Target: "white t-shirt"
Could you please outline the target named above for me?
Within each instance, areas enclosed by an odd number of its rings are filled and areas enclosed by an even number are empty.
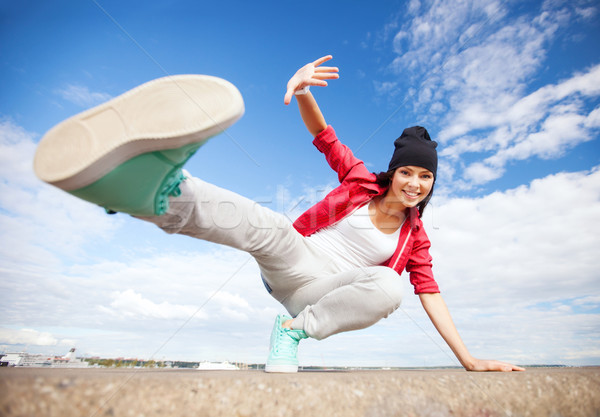
[[[380,265],[389,259],[397,248],[401,226],[393,234],[386,234],[375,227],[370,218],[368,208],[370,204],[365,204],[350,215],[336,223],[320,230],[307,238],[316,246],[330,256],[333,261],[341,270]]]

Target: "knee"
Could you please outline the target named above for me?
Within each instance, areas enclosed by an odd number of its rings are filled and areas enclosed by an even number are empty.
[[[389,313],[395,311],[401,304],[404,294],[402,282],[397,272],[388,267],[377,267],[379,268],[376,273],[377,277],[376,282],[378,291],[381,292],[380,300],[382,300],[383,304],[389,308]]]

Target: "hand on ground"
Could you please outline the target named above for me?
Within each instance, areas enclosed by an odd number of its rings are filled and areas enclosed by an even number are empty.
[[[483,360],[475,359],[473,363],[467,367],[464,367],[469,371],[474,371],[478,372],[493,371],[507,372],[516,371],[525,371],[525,369],[521,367],[507,363],[494,360]]]

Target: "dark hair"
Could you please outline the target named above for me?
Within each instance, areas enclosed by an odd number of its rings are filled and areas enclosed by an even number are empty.
[[[391,170],[387,171],[376,174],[376,182],[379,186],[384,187],[389,189],[391,185],[394,174],[396,169]],[[434,178],[434,182],[430,191],[426,198],[417,205],[419,212],[419,218],[421,218],[425,209],[431,198],[434,190],[435,182],[435,176]]]

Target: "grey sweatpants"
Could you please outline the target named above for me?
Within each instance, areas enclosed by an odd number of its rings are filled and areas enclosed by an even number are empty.
[[[170,198],[170,208],[164,216],[142,218],[155,224],[168,233],[178,233],[225,245],[245,251],[255,258],[260,268],[264,281],[272,296],[281,303],[294,318],[291,328],[304,330],[311,338],[322,339],[340,332],[365,328],[388,316],[399,307],[402,297],[402,285],[397,273],[389,267],[376,266],[340,271],[327,257],[312,246],[310,240],[298,233],[286,217],[237,194],[205,182],[196,178],[190,177],[180,184],[181,196]]]

